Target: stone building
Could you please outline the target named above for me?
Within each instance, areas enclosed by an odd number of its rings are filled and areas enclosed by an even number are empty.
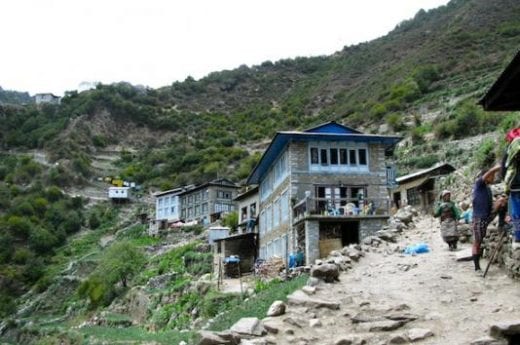
[[[259,184],[259,258],[266,259],[276,255],[287,260],[289,253],[303,252],[307,263],[312,263],[316,259],[327,255],[330,251],[351,243],[356,243],[380,229],[386,222],[389,217],[390,200],[388,195],[387,158],[392,155],[395,146],[401,138],[394,136],[364,134],[356,130],[334,122],[329,122],[302,132],[296,131],[278,132],[248,178],[247,184]]]
[[[236,204],[239,218],[239,224],[238,224],[240,233],[257,232],[257,221],[259,200],[258,191],[258,186],[254,186],[246,190],[238,195],[234,200]]]
[[[397,185],[391,192],[394,205],[398,207],[410,205],[422,210],[427,211],[431,210],[440,192],[438,186],[438,177],[445,176],[456,170],[451,164],[441,162],[429,168],[418,171],[407,175],[401,176],[396,179]]]
[[[34,99],[36,104],[38,105],[45,104],[60,104],[61,101],[61,97],[53,95],[52,93],[39,93],[34,95]]]
[[[222,214],[235,211],[235,204],[233,200],[238,195],[239,186],[229,180],[224,178],[220,178],[203,184],[179,194],[181,209],[181,219],[187,222],[197,221],[204,225],[208,225],[219,219]]]

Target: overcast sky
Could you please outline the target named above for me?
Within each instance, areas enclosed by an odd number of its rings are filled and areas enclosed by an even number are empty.
[[[446,4],[447,0],[200,0],[0,0],[0,86],[5,89],[36,93],[49,91],[61,96],[65,90],[75,90],[81,81],[100,81],[104,83],[123,81],[154,87],[165,86],[190,75],[198,79],[211,72],[235,68],[242,64],[257,65],[265,61],[304,56],[329,55],[348,45],[371,40],[387,33],[403,20],[411,18],[422,8],[427,10]]]

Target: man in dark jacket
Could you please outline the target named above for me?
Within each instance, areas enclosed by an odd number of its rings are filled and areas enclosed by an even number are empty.
[[[473,219],[472,224],[473,238],[472,255],[475,271],[480,272],[481,270],[480,266],[481,246],[483,240],[486,235],[487,228],[492,216],[493,206],[493,197],[489,185],[494,182],[495,174],[501,169],[501,165],[496,165],[478,177],[474,185],[472,202],[473,210]]]

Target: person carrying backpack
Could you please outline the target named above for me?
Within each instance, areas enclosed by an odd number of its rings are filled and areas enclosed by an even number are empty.
[[[504,183],[505,181],[505,190],[509,195],[509,211],[514,230],[512,245],[513,250],[520,248],[520,132],[520,128],[515,129],[510,131],[506,138],[510,143],[507,149],[504,166],[505,172]],[[518,134],[516,137],[514,133]]]
[[[456,250],[459,237],[457,230],[457,223],[460,216],[460,212],[453,201],[451,201],[451,192],[447,190],[442,191],[440,198],[442,200],[437,205],[434,211],[434,217],[440,217],[441,235],[443,239],[448,245],[450,251]]]

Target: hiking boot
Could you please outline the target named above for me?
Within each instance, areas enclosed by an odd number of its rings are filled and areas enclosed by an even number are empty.
[[[474,272],[475,276],[479,277],[483,277],[483,271],[480,269],[476,269]]]

